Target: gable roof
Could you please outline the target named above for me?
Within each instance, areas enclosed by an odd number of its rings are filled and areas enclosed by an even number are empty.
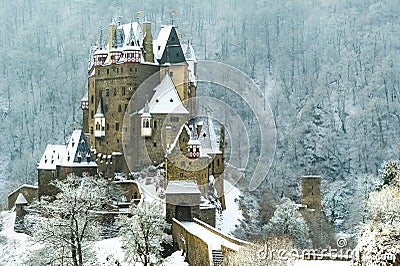
[[[38,165],[37,170],[55,170],[57,166],[80,167],[97,167],[97,165],[94,161],[90,150],[90,146],[82,130],[74,130],[69,140],[67,145],[53,145],[51,144],[47,145],[46,149]]]
[[[46,148],[38,165],[37,169],[42,170],[55,170],[57,165],[59,165],[61,162],[66,150],[66,146],[64,145],[59,145],[47,144]]]
[[[170,76],[166,74],[160,84],[154,88],[155,92],[149,103],[149,108],[150,114],[189,114],[189,111],[184,107],[173,82]],[[139,111],[139,114],[143,114],[144,108]]]
[[[62,160],[60,163],[61,166],[75,166],[73,167],[98,166],[94,161],[90,150],[90,146],[82,130],[74,130],[72,134],[66,147],[66,151]]]

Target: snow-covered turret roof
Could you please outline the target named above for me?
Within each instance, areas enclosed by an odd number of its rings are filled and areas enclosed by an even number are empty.
[[[188,40],[188,44],[183,44],[182,47],[183,51],[185,51],[185,59],[188,61],[192,61],[197,62],[197,61],[194,50],[192,45]]]
[[[81,102],[88,101],[88,92],[86,92],[86,94],[82,97]]]
[[[151,114],[189,114],[188,110],[184,107],[173,82],[170,76],[167,73],[160,84],[155,88],[155,92],[152,98],[149,103],[149,110]],[[144,108],[139,111],[139,114],[143,114]]]
[[[196,181],[192,180],[178,180],[174,181],[169,181],[167,187],[166,191],[166,195],[171,194],[196,194],[201,195],[201,193],[199,189]]]
[[[27,200],[26,199],[22,193],[19,193],[19,194],[16,200],[15,204],[18,205],[24,205],[28,204]]]
[[[215,131],[213,119],[207,117],[202,120],[203,124],[199,135],[198,138],[201,144],[203,153],[213,153],[211,154],[221,153],[220,149],[219,148],[219,140]]]
[[[100,118],[104,117],[104,113],[103,108],[102,99],[100,98],[96,113],[94,116],[94,118]]]

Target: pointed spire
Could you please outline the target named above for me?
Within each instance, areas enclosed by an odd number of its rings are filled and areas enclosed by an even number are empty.
[[[104,116],[103,106],[102,102],[102,98],[100,98],[98,106],[96,113],[96,115],[99,115]]]
[[[149,106],[148,95],[146,95],[146,99],[143,113],[150,113]]]
[[[185,52],[186,58],[191,58],[192,57],[191,52],[191,46],[189,38],[188,41],[186,52],[186,54]]]
[[[131,23],[130,31],[129,36],[129,40],[128,44],[132,46],[136,45],[135,44],[135,38],[136,40],[133,28],[133,23]]]

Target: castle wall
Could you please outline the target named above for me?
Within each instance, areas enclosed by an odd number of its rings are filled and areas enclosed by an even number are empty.
[[[56,180],[64,180],[68,174],[74,174],[78,176],[82,176],[84,172],[90,176],[93,176],[97,174],[97,167],[71,167],[57,166],[55,170],[48,170],[38,169],[38,196],[39,200],[42,196],[55,196],[59,191],[59,189],[50,183]]]
[[[38,199],[38,188],[37,186],[23,185],[8,195],[8,208],[9,210],[13,208],[15,204],[17,198],[20,192],[21,193],[22,193],[29,204]]]
[[[190,265],[196,265],[203,266],[210,265],[210,261],[208,249],[208,245],[198,237],[188,232],[175,220],[172,223],[172,232],[174,241],[174,245],[177,249],[182,250],[186,253],[186,257]]]
[[[94,68],[94,75],[88,78],[89,119],[88,120],[90,145],[95,148],[98,153],[106,154],[110,154],[115,151],[122,152],[122,143],[123,121],[125,113],[132,95],[143,82],[159,70],[159,67],[155,65],[139,64],[119,64],[97,67]],[[97,105],[102,97],[104,113],[106,121],[105,137],[96,139],[94,136],[95,122],[93,117],[97,110]]]

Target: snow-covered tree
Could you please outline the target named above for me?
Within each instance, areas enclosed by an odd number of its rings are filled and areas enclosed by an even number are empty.
[[[356,249],[359,254],[356,261],[361,265],[398,265],[400,262],[400,188],[399,183],[394,182],[400,179],[400,173],[397,161],[388,161],[383,164],[379,172],[382,179],[383,185],[379,190],[371,192],[368,200],[367,209],[370,220],[366,225],[362,227],[360,238]]]
[[[97,222],[95,211],[102,209],[104,205],[108,202],[106,182],[92,177],[79,177],[74,175],[70,175],[63,181],[57,181],[54,183],[60,190],[53,201],[44,198],[32,208],[41,215],[32,215],[25,220],[29,222],[32,229],[31,232],[35,241],[41,244],[41,248],[37,250],[36,255],[29,258],[29,263],[35,262],[44,265],[72,265],[76,266],[89,265],[93,262],[94,256],[91,251],[91,244],[98,239],[99,226]]]
[[[130,217],[126,216],[123,216],[119,218],[120,232],[122,239],[122,247],[125,252],[125,259],[128,263],[133,264],[136,262],[140,262],[145,266],[160,262],[161,259],[162,243],[165,238],[164,229],[166,228],[167,224],[163,215],[162,207],[157,203],[144,203],[140,205],[131,207],[130,212]]]
[[[277,207],[275,211],[273,216],[267,224],[263,226],[263,230],[267,236],[274,236],[287,235],[291,237],[295,245],[296,246],[302,248],[308,247],[310,245],[309,232],[308,226],[298,210],[298,206],[291,200],[287,198],[283,198],[280,203]]]
[[[378,172],[382,180],[382,186],[395,184],[400,185],[400,161],[398,160],[390,160],[384,162]]]

